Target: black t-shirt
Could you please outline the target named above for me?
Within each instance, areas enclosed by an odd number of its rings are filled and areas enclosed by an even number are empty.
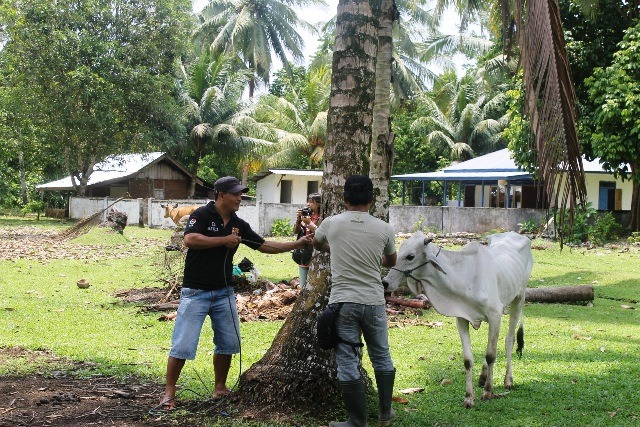
[[[232,275],[233,271],[233,257],[238,247],[230,249],[225,246],[203,249],[188,249],[185,262],[183,287],[208,290],[222,289],[227,285],[233,285]],[[253,249],[259,248],[265,240],[251,229],[250,225],[233,213],[228,223],[224,225],[222,218],[216,209],[215,205],[213,201],[195,210],[190,216],[183,234],[198,233],[210,237],[223,237],[231,234],[234,227],[239,229],[239,234],[242,239],[242,243]]]

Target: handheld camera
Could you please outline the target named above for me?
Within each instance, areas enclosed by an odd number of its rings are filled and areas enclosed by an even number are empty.
[[[304,217],[309,217],[313,215],[313,211],[311,208],[307,207],[306,207],[302,209],[301,210],[301,216]]]

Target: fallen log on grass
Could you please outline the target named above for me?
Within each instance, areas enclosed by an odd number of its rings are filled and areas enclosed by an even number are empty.
[[[593,301],[594,297],[594,290],[592,285],[577,285],[575,286],[549,287],[533,288],[527,288],[525,298],[527,302],[551,303],[574,302]]]
[[[575,286],[549,287],[533,288],[527,288],[525,299],[527,302],[550,303],[579,302],[590,301],[594,301],[594,290],[592,285],[577,285]],[[384,296],[387,302],[413,308],[417,308],[426,309],[431,307],[430,302],[426,299],[408,299],[390,296]]]
[[[389,296],[385,296],[385,300],[388,302],[408,307],[415,308],[426,309],[431,307],[431,303],[427,300],[419,299],[407,299]]]

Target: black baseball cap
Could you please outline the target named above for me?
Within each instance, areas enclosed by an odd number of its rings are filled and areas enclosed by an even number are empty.
[[[368,176],[364,175],[350,175],[346,180],[344,186],[344,192],[358,192],[373,191],[373,184],[371,180]]]
[[[219,192],[240,193],[238,192],[246,193],[248,192],[248,188],[242,184],[238,179],[232,176],[225,176],[215,181],[214,185],[214,189]]]

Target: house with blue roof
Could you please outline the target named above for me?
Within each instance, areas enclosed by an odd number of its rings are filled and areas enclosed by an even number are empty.
[[[398,175],[393,175],[391,179],[401,181],[403,185],[403,204],[405,204],[407,193],[417,189],[424,194],[426,185],[430,182],[440,182],[443,187],[442,206],[512,208],[546,208],[540,184],[533,175],[519,168],[511,157],[507,148],[449,166],[439,171]],[[604,170],[599,160],[588,161],[583,158],[583,164],[587,193],[587,200],[596,210],[607,211],[631,210],[632,182],[614,177],[612,173]],[[422,197],[423,205],[427,204]],[[455,197],[450,196],[455,192]]]

